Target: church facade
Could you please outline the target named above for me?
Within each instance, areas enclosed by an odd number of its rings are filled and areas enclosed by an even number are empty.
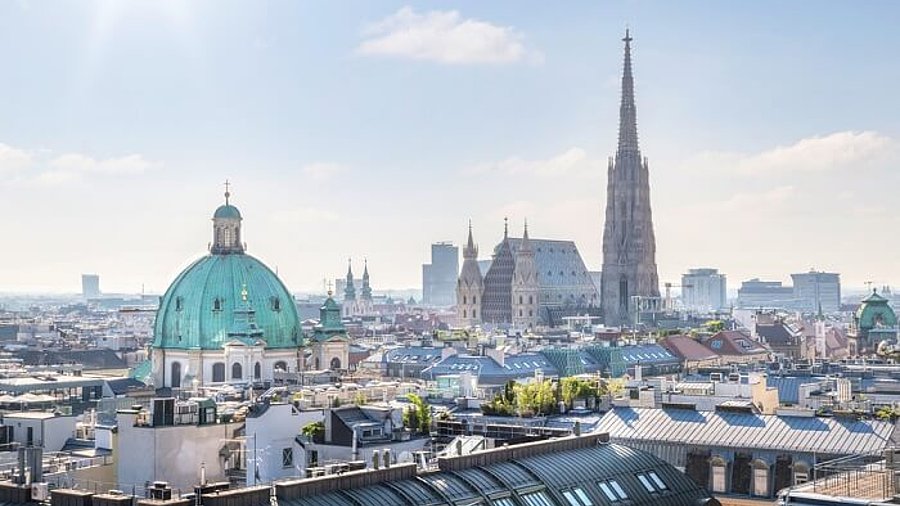
[[[647,159],[642,157],[638,144],[636,112],[631,57],[631,36],[626,30],[621,96],[618,147],[615,156],[610,158],[608,169],[607,198],[602,248],[603,260],[601,279],[601,289],[604,324],[612,326],[627,324],[633,319],[636,299],[659,299],[659,284],[655,254],[656,247],[650,201],[649,170]]]
[[[369,273],[366,260],[364,264],[364,272],[362,278],[362,284],[359,295],[357,296],[354,278],[352,270],[352,261],[348,261],[348,271],[346,276],[344,294],[342,309],[342,315],[347,318],[367,316],[371,316],[375,314]]]

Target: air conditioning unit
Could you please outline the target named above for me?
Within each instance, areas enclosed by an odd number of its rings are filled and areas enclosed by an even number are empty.
[[[34,501],[41,502],[49,500],[50,494],[48,483],[44,482],[37,483],[33,483],[31,486],[31,499]]]

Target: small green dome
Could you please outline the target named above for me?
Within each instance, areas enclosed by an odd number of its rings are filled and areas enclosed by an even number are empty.
[[[253,336],[261,334],[267,348],[294,348],[300,345],[300,324],[293,297],[276,275],[260,261],[250,255],[242,254],[214,255],[203,256],[184,270],[173,282],[161,300],[155,323],[153,347],[163,349],[219,349],[236,336]],[[252,313],[253,325],[248,325],[248,311]]]
[[[225,204],[218,207],[214,214],[214,219],[220,218],[229,219],[242,219],[240,212],[237,207],[229,204]]]
[[[897,318],[894,310],[890,307],[888,299],[874,292],[864,299],[856,314],[857,324],[861,330],[870,330],[878,327],[891,328],[895,327],[897,323]]]

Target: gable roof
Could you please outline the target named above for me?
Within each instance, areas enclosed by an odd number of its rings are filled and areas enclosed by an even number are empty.
[[[663,339],[660,344],[668,350],[683,360],[694,361],[713,360],[719,358],[719,355],[710,349],[704,346],[694,339],[687,336],[679,335],[672,335]]]
[[[766,354],[770,351],[760,343],[754,340],[748,335],[740,331],[721,331],[706,339],[702,344],[720,355],[761,355]]]
[[[872,420],[764,415],[751,413],[700,411],[684,409],[615,408],[601,418],[597,431],[609,433],[612,440],[624,443],[631,441],[664,441],[670,443],[713,447],[746,448],[840,455],[849,455],[880,452],[887,446],[894,431],[894,423]]]

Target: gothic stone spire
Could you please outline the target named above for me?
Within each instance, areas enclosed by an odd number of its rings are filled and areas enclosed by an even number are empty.
[[[628,323],[633,316],[633,296],[658,297],[659,293],[657,268],[655,260],[655,242],[650,201],[649,171],[646,159],[642,159],[638,144],[637,126],[631,53],[632,38],[627,30],[623,42],[625,42],[618,144],[615,156],[609,162],[605,225],[603,237],[603,263],[601,281],[601,300],[606,325],[620,325]]]

